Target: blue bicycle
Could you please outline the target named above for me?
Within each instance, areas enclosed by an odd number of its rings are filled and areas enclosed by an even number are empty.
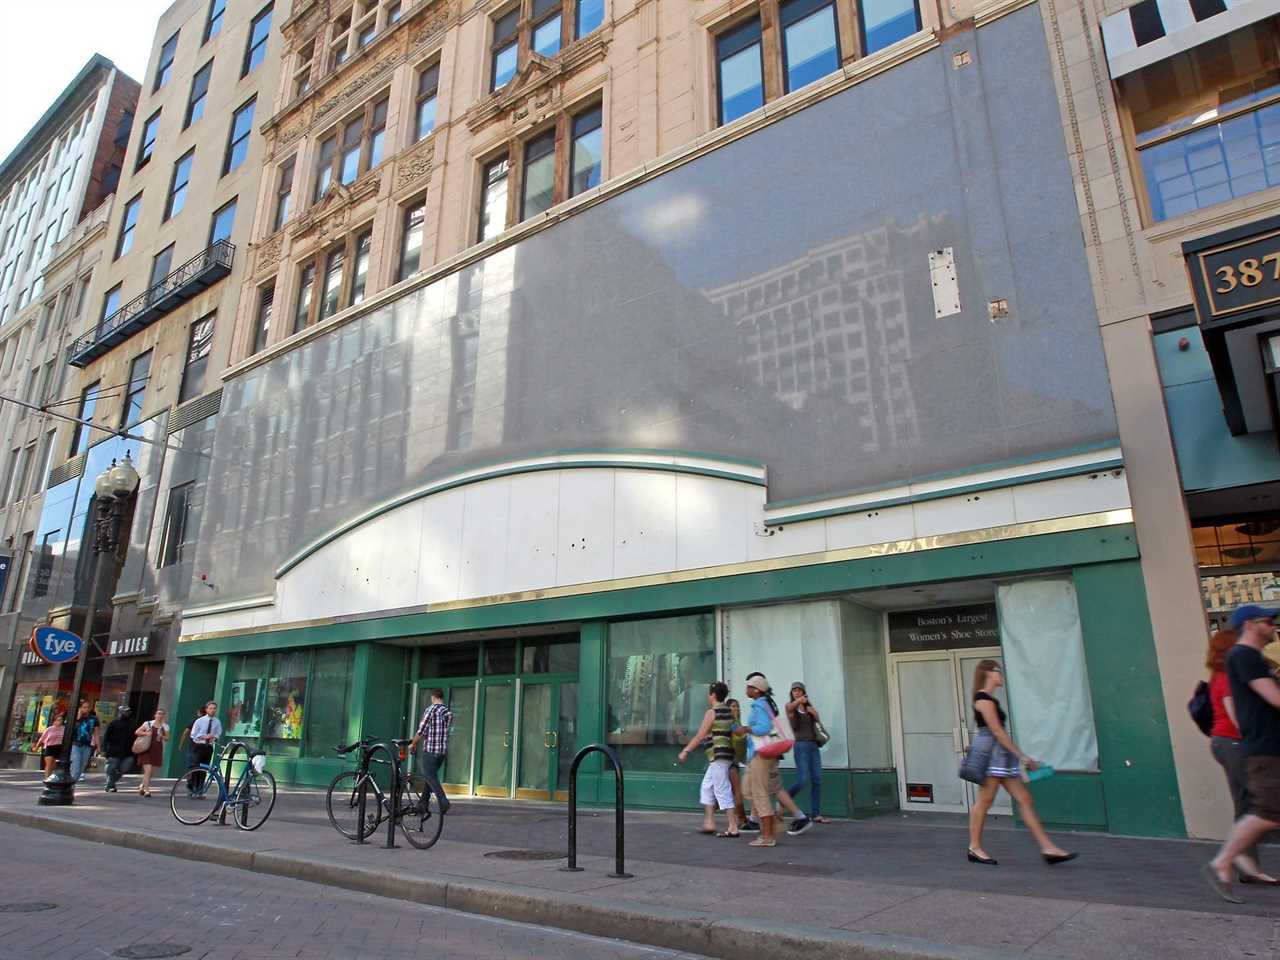
[[[178,822],[193,826],[203,824],[218,813],[223,820],[229,811],[238,829],[254,831],[265,823],[273,808],[276,796],[276,785],[273,775],[265,769],[266,756],[263,751],[234,740],[228,742],[215,762],[191,767],[172,787],[170,801],[172,811]],[[235,762],[243,763],[243,768],[229,789],[220,768],[225,764],[229,774]],[[236,757],[237,751],[243,751],[244,756]]]

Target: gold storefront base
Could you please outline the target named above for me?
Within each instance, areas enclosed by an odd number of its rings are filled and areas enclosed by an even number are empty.
[[[505,799],[510,797],[510,792],[509,788],[505,788],[481,786],[475,787],[475,795],[480,797]]]

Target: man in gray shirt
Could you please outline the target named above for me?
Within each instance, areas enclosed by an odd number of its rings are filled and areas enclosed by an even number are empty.
[[[216,701],[209,701],[205,707],[205,713],[193,723],[190,736],[193,757],[195,765],[209,765],[212,760],[215,742],[223,735],[222,726],[216,715],[218,707]],[[204,784],[206,775],[204,771],[195,771],[188,780],[188,794],[193,794],[202,789]]]

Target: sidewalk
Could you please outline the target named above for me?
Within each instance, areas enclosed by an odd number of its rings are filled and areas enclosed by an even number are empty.
[[[627,880],[612,879],[613,813],[581,810],[578,835],[581,873],[562,873],[563,860],[519,861],[489,856],[503,850],[566,852],[566,816],[564,806],[456,801],[439,844],[427,851],[413,850],[398,836],[398,850],[383,850],[384,832],[369,846],[352,845],[330,828],[321,792],[282,788],[269,823],[255,834],[210,824],[192,829],[175,822],[167,805],[168,780],[150,801],[129,793],[103,794],[101,773],[88,775],[72,808],[37,807],[38,779],[28,772],[0,771],[0,820],[98,841],[518,920],[524,920],[714,956],[773,957],[795,950],[822,950],[825,959],[1032,957],[1280,960],[1280,888],[1240,887],[1248,903],[1236,907],[1214,899],[1196,873],[1214,846],[1198,842],[1134,840],[1087,834],[1063,834],[1059,840],[1082,854],[1078,862],[1046,868],[1026,832],[992,822],[985,846],[1002,862],[995,869],[966,863],[964,826],[949,818],[891,816],[819,826],[770,850],[697,834],[698,815],[648,812],[627,815]],[[1270,866],[1280,870],[1280,849],[1271,848]]]

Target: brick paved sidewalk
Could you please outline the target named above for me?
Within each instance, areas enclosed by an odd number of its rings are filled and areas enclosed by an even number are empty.
[[[193,839],[237,850],[349,863],[398,876],[501,883],[530,896],[571,894],[640,911],[682,910],[767,923],[798,924],[811,929],[922,938],[933,942],[1039,956],[1090,958],[1160,957],[1164,960],[1280,957],[1280,889],[1241,888],[1249,902],[1239,908],[1212,899],[1195,872],[1212,853],[1211,843],[1125,839],[1093,834],[1066,834],[1058,839],[1082,855],[1075,863],[1046,868],[1025,831],[994,824],[985,846],[1002,861],[996,869],[967,864],[965,828],[954,820],[891,816],[819,826],[770,850],[698,834],[696,814],[633,812],[627,816],[627,880],[610,879],[613,833],[612,812],[584,811],[578,830],[583,874],[561,873],[562,861],[516,862],[486,856],[500,850],[565,851],[566,826],[563,806],[457,801],[439,845],[428,851],[353,846],[329,827],[320,791],[283,789],[266,827],[252,834],[213,825],[190,829],[175,822],[159,792],[151,801],[126,793],[103,795],[100,775],[89,775],[73,808],[37,808],[38,782],[29,774],[0,771],[0,820],[10,811],[127,829],[174,844]],[[1280,869],[1280,849],[1270,859]]]

